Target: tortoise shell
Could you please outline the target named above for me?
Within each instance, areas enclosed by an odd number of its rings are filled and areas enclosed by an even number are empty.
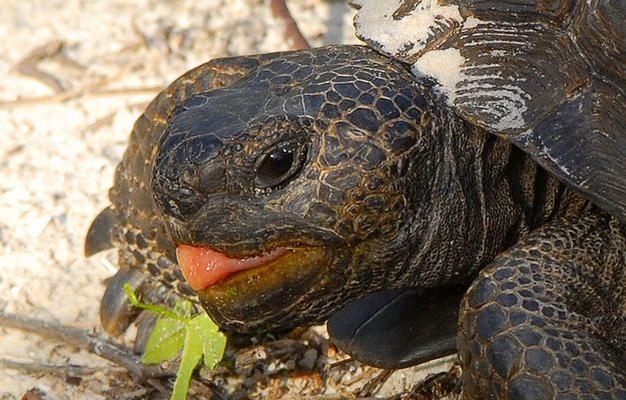
[[[511,141],[533,157],[538,163],[564,181],[580,190],[598,205],[626,221],[626,113],[625,104],[626,76],[626,3],[622,0],[529,0],[513,2],[481,0],[358,0],[351,3],[358,9],[355,19],[356,35],[378,51],[411,65],[414,75],[434,77],[448,103],[467,120]]]

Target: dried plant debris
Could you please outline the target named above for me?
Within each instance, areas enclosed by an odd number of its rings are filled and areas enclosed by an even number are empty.
[[[158,312],[161,316],[141,358],[130,349],[114,342],[94,331],[60,325],[56,323],[0,312],[0,326],[20,329],[91,352],[123,368],[96,368],[72,364],[52,365],[5,360],[0,360],[0,365],[36,376],[47,374],[63,378],[68,385],[80,386],[90,375],[101,373],[109,377],[111,388],[103,390],[103,394],[115,397],[129,397],[183,399],[195,396],[202,398],[253,399],[309,396],[313,398],[391,398],[439,399],[449,395],[458,394],[460,386],[460,369],[456,364],[448,371],[429,373],[430,369],[443,366],[424,365],[402,371],[382,370],[362,365],[336,350],[329,342],[323,327],[296,330],[282,337],[245,338],[246,345],[235,337],[223,358],[225,338],[203,312],[192,317],[190,307],[182,302],[172,311],[140,303],[129,289],[133,305]],[[399,385],[391,379],[397,373],[404,381]],[[204,366],[194,372],[202,357]]]

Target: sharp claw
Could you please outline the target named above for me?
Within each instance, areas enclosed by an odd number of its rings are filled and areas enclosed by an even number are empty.
[[[123,287],[127,283],[136,291],[141,292],[140,289],[148,277],[140,269],[128,269],[124,268],[119,270],[113,277],[109,279],[106,290],[102,298],[100,308],[100,317],[103,328],[112,335],[118,335],[125,331],[130,324],[134,321],[138,313],[130,304]]]
[[[138,354],[144,354],[146,346],[158,318],[155,314],[148,311],[142,311],[137,319],[137,323],[138,327],[133,347],[134,352]]]
[[[88,257],[101,251],[109,249],[113,247],[112,238],[113,240],[113,230],[115,226],[115,215],[112,207],[107,207],[95,218],[88,230],[84,246],[84,253],[86,257]]]

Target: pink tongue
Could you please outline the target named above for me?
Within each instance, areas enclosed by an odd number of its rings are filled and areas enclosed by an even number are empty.
[[[216,251],[205,247],[196,247],[188,245],[179,245],[176,251],[178,262],[185,278],[191,287],[197,291],[201,291],[221,280],[238,271],[249,269],[261,266],[270,262],[284,255],[289,250],[284,248],[277,248],[263,255],[240,259],[236,258],[231,258],[222,253]]]

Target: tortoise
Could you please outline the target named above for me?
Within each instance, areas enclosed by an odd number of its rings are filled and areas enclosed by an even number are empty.
[[[327,321],[330,334],[339,347],[366,363],[387,368],[403,367],[458,351],[463,371],[463,397],[470,399],[626,399],[626,213],[625,6],[622,0],[528,0],[523,2],[404,0],[358,0],[355,21],[357,35],[370,46],[346,45],[213,60],[182,75],[152,101],[135,125],[110,193],[111,205],[94,220],[86,238],[86,255],[117,246],[120,270],[110,281],[101,303],[101,323],[111,333],[121,333],[134,318],[121,287],[128,282],[149,299],[162,302],[177,296],[193,297],[225,331],[244,333],[279,331]]]

